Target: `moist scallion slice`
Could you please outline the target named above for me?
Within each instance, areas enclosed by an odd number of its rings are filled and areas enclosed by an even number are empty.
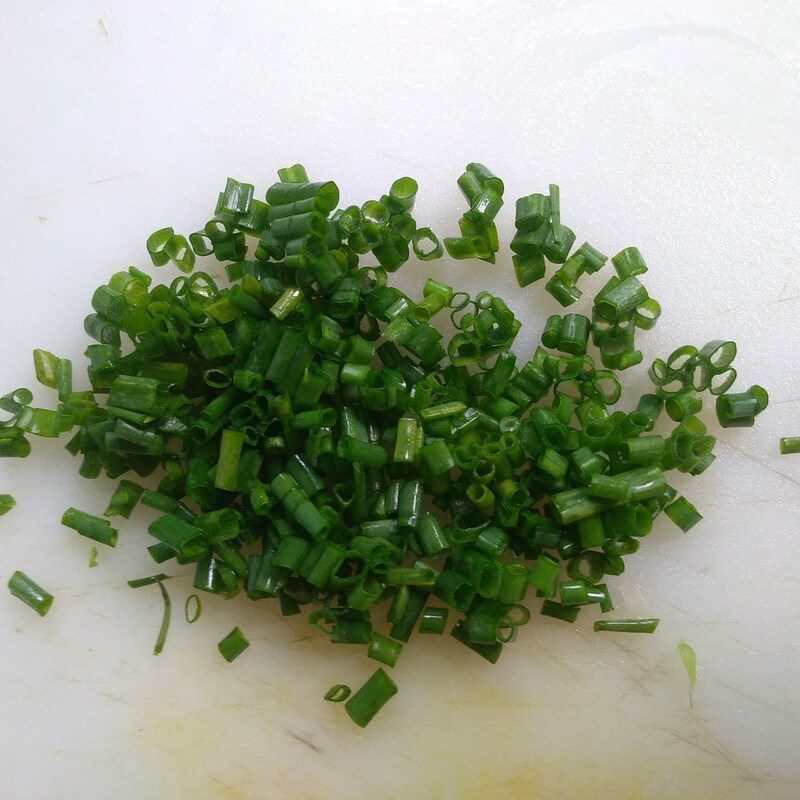
[[[18,570],[14,572],[8,582],[9,591],[43,617],[48,613],[54,600],[53,596],[36,583],[24,573]]]
[[[218,644],[218,649],[225,660],[230,663],[243,653],[249,646],[249,642],[239,628],[235,627],[232,631],[223,638]]]
[[[723,428],[749,427],[769,403],[764,388],[735,389],[737,344],[723,339],[679,346],[650,365],[653,392],[624,398],[620,373],[643,362],[648,333],[661,317],[661,305],[650,293],[646,261],[635,246],[608,257],[588,241],[578,245],[557,185],[533,187],[515,203],[515,236],[502,242],[505,182],[483,163],[470,162],[456,180],[467,206],[452,237],[418,225],[413,204],[425,188],[403,175],[377,195],[339,209],[340,189],[332,180],[315,180],[299,163],[282,169],[266,192],[231,177],[188,238],[165,226],[149,236],[144,249],[166,280],[159,285],[136,266],[114,274],[92,294],[85,321],[88,391],[78,391],[77,364],[41,349],[33,353],[37,380],[54,393],[52,408],[33,408],[33,394],[24,387],[0,396],[0,457],[27,457],[31,438],[68,435],[67,449],[85,478],[105,475],[118,483],[103,518],[70,507],[61,521],[92,541],[114,547],[119,536],[106,517],[130,518],[140,505],[160,513],[149,525],[148,554],[168,574],[188,573],[196,591],[278,605],[285,617],[307,611],[309,624],[336,644],[356,644],[369,657],[393,668],[414,634],[451,634],[465,655],[494,663],[531,622],[531,610],[570,624],[613,611],[610,587],[647,538],[662,534],[661,513],[687,532],[702,516],[671,486],[675,472],[697,477],[713,465],[717,433],[704,422],[710,394]],[[533,352],[516,347],[522,324],[511,305],[491,291],[458,292],[459,264],[405,293],[390,277],[410,259],[478,259],[492,265],[507,243],[521,288],[546,278],[545,290],[571,312],[550,315]],[[364,726],[398,689],[380,668],[356,694],[337,684],[325,698],[344,702],[355,723]],[[159,585],[165,610],[154,652],[163,648],[172,610],[164,573],[129,582],[132,587]],[[53,598],[18,572],[12,590],[44,614]],[[658,620],[602,620],[594,626],[601,631],[653,632]],[[249,645],[236,627],[218,646],[229,662]],[[578,304],[592,274],[601,272],[600,291],[582,310]],[[187,597],[183,613],[190,624],[200,615],[200,594]],[[800,437],[786,437],[780,452],[800,452]],[[14,504],[9,495],[1,495],[0,515]],[[386,615],[389,635],[374,629]]]
[[[353,694],[346,702],[345,708],[348,714],[355,723],[361,727],[366,727],[372,720],[377,713],[398,691],[396,684],[383,669],[379,668],[367,681],[364,685]]]
[[[11,510],[16,506],[16,500],[12,495],[8,494],[0,494],[0,516],[3,516]]]

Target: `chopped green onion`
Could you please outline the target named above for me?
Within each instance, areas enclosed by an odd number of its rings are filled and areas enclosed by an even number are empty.
[[[368,650],[368,656],[373,659],[381,662],[391,667],[395,666],[403,647],[402,643],[394,641],[374,631],[371,636],[370,643]]]
[[[426,607],[422,613],[419,625],[419,632],[425,634],[442,635],[445,630],[448,618],[449,612],[448,608],[434,607]]]
[[[594,632],[600,632],[604,631],[613,632],[642,633],[653,633],[656,629],[659,623],[659,619],[621,619],[617,620],[599,620],[594,622]]]
[[[236,627],[218,643],[218,649],[225,660],[230,663],[243,653],[249,646],[249,642],[239,628]]]
[[[170,622],[171,610],[171,600],[163,582],[170,577],[162,573],[140,579],[128,581],[129,588],[139,588],[156,584],[159,586],[164,604],[164,610],[160,627],[153,653],[155,655],[159,655],[163,650],[165,644]]]
[[[613,267],[588,312],[552,314],[527,362],[515,356],[523,322],[502,298],[484,290],[472,296],[432,277],[408,295],[389,283],[390,275],[410,259],[475,258],[494,264],[501,249],[497,220],[504,201],[504,182],[483,164],[471,162],[456,181],[467,203],[454,234],[442,239],[414,219],[418,181],[403,175],[376,197],[339,209],[340,190],[333,181],[312,181],[301,164],[284,167],[265,195],[250,184],[229,177],[207,222],[186,238],[168,226],[148,236],[147,251],[155,267],[172,263],[182,274],[160,286],[136,267],[116,273],[94,291],[83,329],[93,341],[85,352],[91,391],[75,391],[72,362],[40,349],[33,352],[37,381],[54,392],[53,408],[34,408],[32,393],[24,387],[0,396],[0,457],[27,457],[30,435],[55,438],[70,430],[67,449],[85,478],[104,474],[117,483],[105,516],[131,517],[137,503],[161,513],[148,529],[155,539],[146,549],[156,564],[174,561],[192,571],[195,588],[227,598],[276,599],[285,617],[309,608],[308,623],[338,644],[363,644],[368,656],[392,667],[413,633],[442,635],[452,610],[461,616],[450,629],[453,638],[493,664],[531,616],[525,601],[534,593],[543,599],[541,614],[573,624],[583,605],[613,611],[607,576],[620,575],[662,512],[686,532],[702,518],[667,482],[669,470],[698,476],[714,462],[716,438],[701,419],[704,391],[715,398],[722,427],[749,427],[769,402],[761,386],[734,393],[736,343],[722,339],[679,347],[649,367],[654,390],[618,411],[623,389],[617,373],[643,361],[640,339],[660,320],[661,304],[647,291],[647,266],[638,248],[626,247],[609,260]],[[551,183],[546,193],[530,193],[516,200],[512,264],[520,287],[546,278],[545,289],[562,307],[576,306],[588,277],[603,269],[609,258],[564,224],[559,187]],[[347,703],[355,722],[364,726],[397,688],[381,670]],[[62,521],[93,541],[115,546],[119,535],[106,519],[69,508]],[[162,649],[171,612],[164,573],[131,582],[133,586],[159,585],[166,609],[155,651]],[[652,630],[656,621],[614,620],[598,623],[598,630]],[[233,660],[248,643],[237,628],[219,645],[223,657]],[[224,265],[225,284],[196,267],[196,256],[212,256]],[[374,630],[375,612],[391,597],[389,637]],[[200,616],[200,595],[190,595],[183,610],[188,623]],[[800,436],[781,440],[781,452],[800,452]],[[676,423],[670,431],[652,433],[664,416]],[[344,700],[350,689],[334,687],[334,700]],[[14,503],[2,494],[0,515]]]
[[[63,514],[61,524],[73,529],[83,536],[111,547],[116,547],[118,539],[118,531],[112,527],[107,520],[78,510],[74,508],[70,508]]]
[[[113,496],[107,509],[104,513],[105,517],[118,516],[122,516],[127,520],[144,492],[144,488],[134,482],[126,480],[121,480]]]
[[[47,614],[51,607],[53,602],[54,597],[41,587],[21,571],[15,571],[8,582],[8,587],[12,595],[13,595],[21,600],[43,617]]]
[[[784,455],[787,454],[794,454],[800,452],[800,437],[785,437],[780,439],[780,453]]]
[[[697,667],[696,654],[693,648],[685,642],[680,642],[677,647],[677,651],[681,660],[688,677],[690,691],[695,688],[697,680]]]
[[[680,497],[664,508],[664,512],[682,531],[687,532],[695,525],[702,520],[702,516],[698,512],[696,508],[684,497]]]
[[[341,684],[336,684],[329,689],[324,696],[324,700],[336,703],[342,702],[348,699],[351,694],[351,689],[347,685]]]
[[[187,597],[185,604],[185,618],[187,623],[192,624],[198,620],[202,612],[202,606],[200,598],[197,594],[192,594]],[[190,606],[192,607],[192,611],[190,613]]]
[[[138,579],[129,580],[127,585],[131,588],[139,588],[156,584],[171,577],[163,573],[159,573],[159,574]]]
[[[382,668],[379,668],[366,682],[360,689],[347,700],[345,707],[348,714],[355,723],[361,727],[366,727],[389,699],[397,693],[397,686]]]
[[[0,516],[3,516],[16,506],[16,502],[12,495],[8,494],[0,494]]]

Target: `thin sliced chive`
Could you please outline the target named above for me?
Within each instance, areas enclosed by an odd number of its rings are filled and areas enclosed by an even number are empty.
[[[56,376],[57,366],[60,359],[51,353],[47,351],[36,348],[33,352],[34,365],[37,380],[43,385],[52,389],[56,389]]]
[[[23,389],[0,398],[0,457],[25,457],[31,450],[26,434],[55,437],[74,428],[68,447],[85,477],[145,477],[165,468],[156,492],[122,480],[106,513],[128,517],[137,500],[164,513],[149,529],[158,540],[147,549],[155,562],[194,563],[196,589],[231,598],[244,589],[251,599],[277,598],[285,616],[316,605],[308,620],[338,643],[362,643],[394,655],[402,645],[373,632],[370,611],[391,596],[391,637],[406,642],[419,620],[421,632],[442,633],[450,607],[465,616],[452,630],[453,637],[493,663],[529,615],[522,605],[530,588],[545,599],[542,614],[573,622],[582,604],[614,610],[604,576],[620,574],[661,510],[687,531],[701,516],[665,482],[666,469],[699,475],[713,462],[715,438],[699,419],[702,391],[713,395],[724,427],[750,426],[769,401],[763,388],[734,393],[736,344],[723,340],[680,347],[649,370],[656,388],[631,411],[614,411],[623,391],[616,373],[640,363],[644,350],[636,336],[654,326],[662,311],[641,280],[647,268],[637,248],[626,248],[611,259],[616,273],[597,294],[591,317],[567,312],[552,316],[529,363],[518,363],[512,354],[522,323],[501,298],[483,290],[473,297],[432,278],[415,297],[390,286],[387,277],[414,253],[423,261],[443,254],[438,238],[412,216],[417,181],[401,176],[381,198],[335,211],[340,195],[334,182],[312,182],[301,164],[282,169],[262,203],[251,185],[230,178],[219,196],[212,220],[187,239],[168,227],[150,235],[146,249],[159,267],[171,262],[185,273],[161,286],[135,267],[115,274],[94,292],[84,330],[97,342],[86,350],[92,392],[74,391],[71,362],[39,349],[33,355],[38,380],[59,393],[55,410],[33,408],[31,393]],[[558,185],[547,194],[531,194],[516,201],[516,232],[510,244],[517,281],[522,287],[546,276],[546,261],[559,265],[545,288],[564,307],[581,298],[580,279],[601,270],[608,258],[586,241],[575,250],[576,234],[562,223]],[[470,163],[457,182],[470,207],[459,221],[459,234],[443,241],[451,256],[494,262],[500,246],[495,218],[503,204],[504,183],[482,164]],[[98,540],[116,541],[116,532],[106,521],[76,511],[75,528]],[[212,255],[224,264],[230,285],[222,289],[208,273],[194,271],[196,255]],[[678,424],[667,437],[650,435],[663,409]],[[457,330],[447,341],[435,325],[446,313]],[[781,452],[800,452],[800,437],[789,437]],[[256,237],[254,257],[248,258],[248,236]],[[586,355],[589,335],[599,354]],[[441,598],[441,608],[428,608],[431,596]],[[442,558],[435,569],[419,559]]]
[[[483,658],[493,664],[497,662],[502,652],[503,643],[496,641],[491,644],[478,643],[470,641],[464,627],[463,622],[459,622],[451,631],[451,635],[457,640],[471,649]]]
[[[81,535],[111,547],[116,547],[118,539],[118,531],[112,527],[107,520],[78,510],[74,508],[70,508],[63,514],[61,524],[70,527]]]
[[[93,546],[90,551],[88,564],[89,568],[93,568],[97,567],[98,563],[98,552],[97,548]]]
[[[156,231],[148,237],[146,244],[146,248],[151,258],[153,264],[158,267],[163,266],[168,263],[169,257],[166,251],[167,245],[174,234],[174,230],[168,227]]]
[[[171,612],[171,601],[168,593],[164,585],[163,581],[171,577],[160,572],[160,574],[143,578],[127,581],[130,588],[138,588],[158,584],[164,604],[164,608],[162,620],[153,653],[158,656],[163,650],[165,644],[170,622]]]
[[[449,612],[447,608],[429,606],[424,609],[421,616],[419,624],[419,632],[422,634],[442,635],[446,628]]]
[[[650,619],[630,619],[608,620],[598,620],[594,622],[594,632],[600,632],[604,631],[613,632],[642,633],[653,633],[656,629],[659,623],[659,619],[652,618]]]
[[[43,617],[48,613],[54,600],[53,596],[22,572],[17,570],[12,575],[8,582],[8,587],[11,594],[17,597]]]
[[[549,187],[549,205],[553,235],[556,242],[561,243],[564,237],[564,231],[561,223],[560,206],[560,191],[558,185],[552,184]]]
[[[172,577],[163,573],[159,573],[159,574],[138,579],[129,580],[127,585],[131,588],[139,588],[152,585],[168,579]]]
[[[128,519],[136,505],[139,501],[144,491],[143,487],[131,481],[125,480],[121,480],[112,497],[108,507],[104,513],[105,517],[118,516]]]
[[[800,437],[784,437],[780,439],[780,451],[781,455],[800,453]]]
[[[393,567],[386,571],[386,581],[387,585],[394,586],[406,585],[413,586],[431,586],[435,583],[436,577],[436,572],[433,568],[425,567]]]
[[[396,598],[405,598],[401,609],[399,603],[396,609],[394,602],[390,612],[391,620],[393,624],[390,633],[392,638],[404,642],[408,641],[419,618],[422,613],[429,595],[428,591],[422,588],[401,586]]]
[[[171,601],[168,593],[162,581],[158,581],[158,585],[164,602],[164,610],[162,620],[153,653],[157,655],[163,651],[169,627],[171,611]]]
[[[414,252],[417,258],[423,261],[433,260],[442,257],[444,250],[438,238],[430,228],[424,227],[416,230],[412,236],[412,244]]]
[[[546,599],[543,603],[540,614],[551,617],[570,623],[574,623],[578,616],[580,610],[580,606],[567,607],[557,602]]]
[[[16,502],[12,495],[8,494],[0,494],[0,516],[3,516],[16,506]]]
[[[394,641],[374,631],[371,636],[368,652],[368,657],[381,662],[391,667],[395,666],[403,647],[402,643]]]
[[[222,431],[219,453],[215,475],[214,484],[217,488],[232,491],[237,491],[239,484],[239,471],[242,451],[245,441],[245,436],[241,431],[226,430]]]
[[[202,606],[200,598],[197,594],[192,594],[187,597],[184,610],[186,622],[192,624],[198,620],[202,612]],[[190,614],[190,606],[192,606],[192,611]]]
[[[223,638],[218,644],[219,651],[225,660],[230,663],[245,651],[249,646],[249,642],[239,628],[235,627],[232,631]]]
[[[727,394],[723,394],[717,397],[716,404],[716,411],[718,419],[722,427],[752,427],[755,417],[767,407],[769,400],[768,394],[761,386],[753,385],[746,392]]]
[[[695,525],[702,520],[702,517],[694,506],[684,497],[680,497],[664,508],[664,512],[682,531],[687,532]]]
[[[324,700],[336,703],[342,702],[348,699],[351,694],[351,690],[349,686],[342,684],[336,684],[327,691],[324,696]]]
[[[365,727],[370,723],[377,713],[398,691],[395,683],[383,669],[379,668],[365,683],[360,689],[347,700],[345,707],[348,714],[353,721],[361,727]]]
[[[693,648],[682,640],[677,647],[677,651],[686,672],[689,682],[690,692],[695,688],[697,680],[697,663],[696,654]]]

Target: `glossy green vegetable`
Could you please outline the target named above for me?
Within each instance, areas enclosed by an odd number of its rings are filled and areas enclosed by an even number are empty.
[[[61,524],[73,529],[83,536],[111,547],[116,547],[118,539],[118,533],[107,520],[78,510],[72,507],[63,513]]]
[[[617,620],[599,620],[594,623],[594,628],[595,632],[605,631],[612,632],[643,633],[653,633],[657,628],[659,621],[658,619],[621,619]]]
[[[351,694],[351,689],[347,685],[341,684],[336,684],[329,689],[324,696],[325,700],[336,703],[346,701]]]
[[[780,439],[780,452],[782,455],[789,454],[794,454],[800,452],[800,437],[784,437]]]
[[[0,516],[4,515],[14,508],[16,506],[16,502],[12,495],[8,494],[2,494],[0,497]]]
[[[43,617],[49,612],[53,602],[54,597],[41,587],[21,571],[15,571],[12,575],[8,582],[8,587],[12,595],[17,597]]]
[[[160,574],[135,580],[127,581],[130,588],[139,588],[156,584],[158,585],[161,593],[164,605],[162,620],[153,653],[154,655],[158,655],[162,652],[165,645],[170,623],[171,613],[171,600],[163,582],[170,577],[160,572]]]
[[[145,246],[155,266],[171,266],[173,280],[158,285],[136,267],[115,274],[93,293],[83,328],[92,340],[86,351],[90,391],[75,391],[72,362],[40,349],[33,353],[38,382],[55,393],[52,409],[32,407],[33,393],[21,388],[0,397],[0,457],[27,457],[30,437],[69,434],[68,449],[86,478],[104,474],[118,482],[105,515],[130,518],[138,503],[159,513],[149,526],[148,555],[171,573],[185,569],[198,592],[278,603],[284,616],[306,612],[315,631],[393,667],[413,634],[444,634],[493,664],[530,623],[530,608],[567,623],[613,610],[610,576],[619,575],[647,536],[659,536],[661,512],[686,531],[702,518],[669,484],[673,471],[698,476],[713,464],[716,439],[701,418],[706,391],[714,397],[722,426],[750,426],[769,401],[763,388],[734,393],[736,344],[719,339],[700,347],[684,345],[649,368],[655,390],[638,398],[624,397],[618,373],[644,360],[638,335],[653,328],[662,310],[647,288],[647,267],[639,250],[629,246],[609,259],[589,242],[577,246],[557,184],[517,199],[511,252],[520,287],[548,277],[545,289],[564,307],[576,305],[594,273],[606,270],[591,308],[550,315],[533,352],[515,346],[523,324],[506,301],[486,290],[472,296],[444,282],[444,270],[408,295],[390,283],[390,275],[410,258],[477,258],[493,264],[500,248],[505,184],[484,165],[473,161],[457,179],[467,205],[456,235],[442,239],[414,219],[418,181],[403,175],[377,197],[339,209],[339,187],[331,181],[314,181],[298,163],[280,170],[267,192],[228,178],[207,222],[186,239],[169,227],[152,233]],[[363,726],[397,689],[381,669],[346,704],[351,717]],[[97,542],[115,546],[118,534],[106,519],[69,508],[63,523]],[[166,607],[156,650],[163,648],[171,610],[162,572],[130,585],[159,585]],[[238,627],[219,644],[222,655],[232,661],[248,644]],[[654,621],[600,621],[599,630],[645,630]],[[228,277],[224,283],[196,261],[213,256]],[[190,595],[183,610],[189,623],[200,615],[199,595]],[[330,700],[344,700],[349,691],[337,685]],[[373,629],[388,615],[388,636]]]
[[[693,648],[685,642],[680,642],[677,647],[677,651],[681,660],[688,677],[690,691],[695,688],[697,680],[697,665],[696,654]]]
[[[184,610],[186,622],[192,624],[198,620],[202,612],[202,604],[200,598],[197,594],[192,594],[187,597]]]
[[[218,644],[218,648],[220,653],[227,662],[231,662],[244,652],[249,646],[249,642],[239,628],[235,627],[232,631],[223,638]]]
[[[347,700],[345,707],[348,714],[355,723],[361,727],[366,727],[378,712],[397,692],[397,686],[382,668],[379,668],[356,693]]]
[[[134,482],[126,480],[121,480],[113,496],[107,509],[104,513],[105,517],[117,516],[121,516],[128,519],[144,492],[144,488]]]

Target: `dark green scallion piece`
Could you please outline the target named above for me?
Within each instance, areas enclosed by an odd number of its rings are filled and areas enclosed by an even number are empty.
[[[243,653],[249,646],[249,642],[239,628],[235,627],[232,631],[223,638],[218,644],[218,649],[225,660],[230,663]]]
[[[378,712],[397,692],[397,687],[395,683],[383,669],[379,668],[356,693],[347,700],[345,707],[348,714],[355,723],[361,727],[366,727]]]
[[[21,571],[15,571],[12,575],[8,582],[8,587],[12,595],[17,597],[43,617],[49,612],[53,602],[54,597],[41,587]]]
[[[126,480],[121,480],[112,497],[108,507],[104,513],[105,517],[117,516],[121,516],[126,519],[130,518],[132,512],[144,492],[144,488],[134,482]]]
[[[16,502],[12,495],[8,494],[0,494],[0,517],[6,514],[16,506]]]
[[[780,439],[780,452],[782,455],[800,453],[800,437],[784,437]]]
[[[107,520],[78,510],[74,508],[70,508],[63,514],[61,524],[71,528],[83,536],[111,547],[116,547],[118,539],[118,531],[112,527]]]
[[[604,631],[613,632],[640,633],[653,633],[656,629],[659,623],[660,619],[621,619],[617,620],[599,620],[594,622],[594,632],[600,632]]]
[[[324,696],[324,700],[337,703],[345,701],[351,696],[351,689],[347,685],[341,684],[336,684],[329,689]]]

